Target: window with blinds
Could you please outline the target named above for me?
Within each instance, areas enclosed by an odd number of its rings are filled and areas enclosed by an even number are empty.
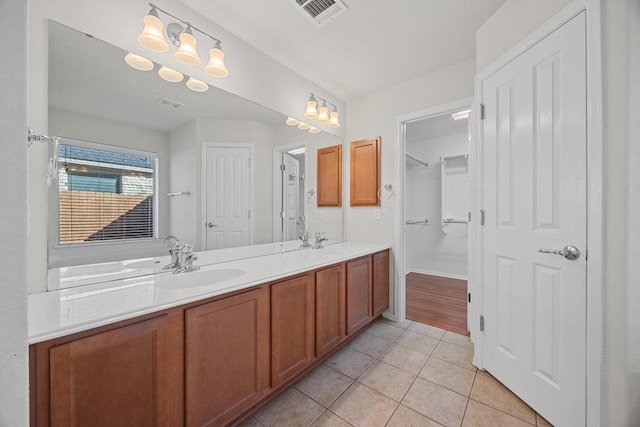
[[[155,225],[156,166],[157,160],[155,154],[134,152],[132,150],[98,144],[81,142],[74,146],[66,140],[58,146],[58,214],[59,229],[58,244],[63,245],[90,242],[154,238],[156,234]]]

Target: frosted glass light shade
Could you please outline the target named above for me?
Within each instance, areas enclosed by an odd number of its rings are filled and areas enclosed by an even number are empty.
[[[315,127],[310,127],[309,132],[309,133],[314,134],[320,133],[321,131],[321,130]]]
[[[302,130],[306,130],[310,129],[310,126],[308,124],[301,122],[298,125],[298,129]]]
[[[159,69],[158,73],[160,77],[167,81],[172,82],[181,82],[184,78],[183,74],[178,71],[172,69],[165,66],[163,66]]]
[[[210,58],[208,63],[205,68],[206,72],[214,77],[219,78],[224,78],[228,76],[229,72],[224,63],[224,54],[219,47],[215,47],[209,50]]]
[[[290,126],[297,126],[300,122],[298,120],[291,117],[288,117],[286,121],[286,124]]]
[[[153,51],[162,52],[168,51],[169,47],[167,42],[164,37],[163,32],[164,25],[160,19],[156,15],[158,13],[153,10],[142,19],[145,25],[143,31],[139,34],[137,39],[142,46]]]
[[[192,90],[198,92],[203,92],[207,91],[209,87],[208,84],[192,77],[190,77],[187,82],[186,85]]]
[[[174,54],[175,59],[187,65],[193,66],[197,66],[201,64],[201,60],[197,53],[196,47],[197,41],[193,35],[191,34],[189,28],[180,34],[180,46],[178,50]]]
[[[311,119],[315,119],[318,117],[318,113],[316,108],[318,103],[314,100],[310,98],[307,102],[307,106],[306,111],[304,115],[304,117]]]
[[[330,114],[330,116],[329,120],[327,124],[328,127],[336,128],[340,127],[339,116],[338,112],[333,110]]]
[[[125,61],[128,65],[137,70],[146,71],[152,70],[155,67],[152,61],[148,59],[133,53],[129,52],[125,57]]]
[[[323,101],[323,105],[318,109],[318,113],[317,122],[320,123],[328,123],[329,121],[328,107],[326,105]]]

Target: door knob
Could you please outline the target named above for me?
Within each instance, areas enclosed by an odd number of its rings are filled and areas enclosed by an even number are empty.
[[[569,260],[577,260],[580,256],[580,252],[576,246],[568,245],[561,249],[562,250],[557,250],[539,249],[538,252],[543,253],[554,254],[562,256]]]
[[[218,224],[215,224],[211,222],[209,222],[206,224],[208,228],[213,228],[218,226]]]

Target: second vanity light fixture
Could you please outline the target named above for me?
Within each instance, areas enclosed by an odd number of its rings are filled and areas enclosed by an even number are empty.
[[[164,26],[158,15],[159,11],[181,23],[172,22],[167,25],[166,33],[170,41],[178,48],[174,55],[175,59],[189,66],[199,66],[201,61],[196,48],[197,40],[193,34],[193,30],[209,38],[215,42],[214,46],[209,51],[210,58],[204,69],[210,75],[217,78],[226,78],[229,73],[224,62],[224,54],[221,49],[221,41],[187,22],[149,2],[151,9],[147,15],[143,18],[144,28],[137,38],[140,44],[150,50],[157,52],[165,52],[169,51],[169,45],[163,32]],[[124,60],[134,68],[141,70],[149,70],[153,68],[153,64],[150,60],[131,53]],[[162,66],[159,71],[160,77],[171,82],[181,82],[185,77],[178,71]],[[187,82],[188,87],[196,91],[204,91],[208,89],[208,85],[200,80],[190,77]]]
[[[329,127],[336,128],[340,127],[339,116],[336,105],[327,101],[327,100],[311,93],[307,103],[306,113],[304,113],[304,117],[315,120],[319,123],[324,124]],[[329,113],[329,108],[327,104],[332,107],[331,111]],[[321,100],[322,102],[320,107],[317,106]]]

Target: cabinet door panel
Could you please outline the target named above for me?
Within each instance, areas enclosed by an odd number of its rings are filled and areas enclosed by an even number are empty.
[[[271,285],[271,309],[272,369],[271,376],[273,388],[295,375],[314,361],[314,303],[313,280],[311,275],[305,275]]]
[[[387,250],[373,255],[373,316],[375,317],[379,315],[389,308],[389,251]]]
[[[112,330],[50,348],[50,382],[51,426],[169,426],[168,403],[170,399],[168,352],[168,320],[167,315],[149,320]]]
[[[373,319],[372,312],[372,296],[371,257],[367,256],[347,263],[346,282],[347,308],[347,336],[359,330],[365,326]]]
[[[381,185],[380,170],[380,147],[381,137],[373,138],[351,142],[350,149],[350,206],[380,206],[380,201],[378,195],[378,191]]]
[[[342,200],[342,145],[335,145],[337,146],[325,147],[317,150],[317,207],[340,207]]]
[[[346,296],[345,291],[345,271],[344,264],[339,265],[316,272],[316,332],[316,356],[319,357],[336,347],[345,338],[346,314],[345,300]]]
[[[186,421],[188,426],[217,425],[224,425],[249,408],[261,398],[268,386],[268,353],[269,337],[268,330],[269,320],[267,288],[263,288],[237,295],[186,310]]]

